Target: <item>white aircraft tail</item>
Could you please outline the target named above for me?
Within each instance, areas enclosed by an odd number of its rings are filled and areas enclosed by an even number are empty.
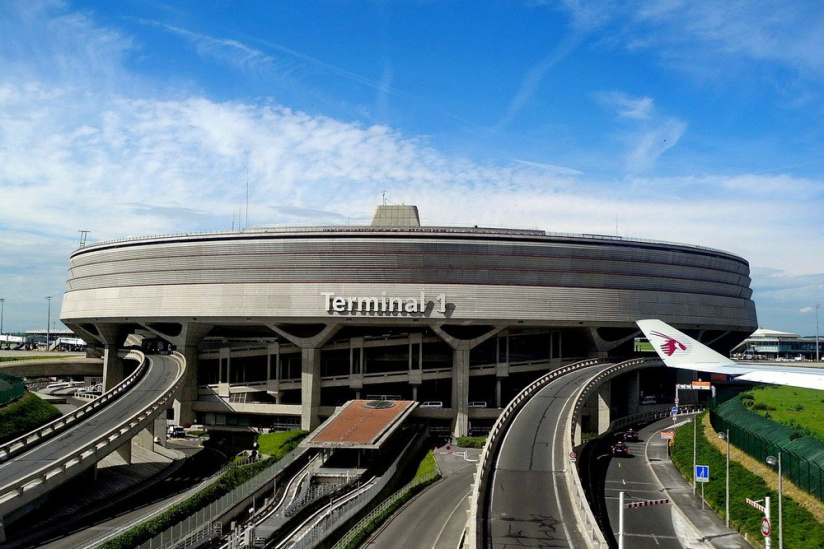
[[[719,371],[725,367],[738,365],[733,361],[660,320],[652,319],[635,321],[666,365],[672,367],[709,371],[719,367]]]

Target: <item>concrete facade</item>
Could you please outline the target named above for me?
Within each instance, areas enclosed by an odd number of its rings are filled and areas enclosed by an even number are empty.
[[[454,431],[461,435],[490,416],[532,377],[578,358],[630,354],[638,318],[659,318],[725,351],[758,327],[746,260],[722,251],[684,245],[588,235],[564,235],[502,229],[421,227],[413,207],[378,207],[375,226],[267,229],[104,242],[74,251],[60,319],[91,345],[108,349],[122,344],[128,334],[138,333],[171,342],[185,355],[192,370],[175,406],[176,422],[260,427],[298,420],[304,428],[314,428],[333,408],[350,399],[377,396],[443,403],[443,410],[421,410],[418,414],[450,418]],[[112,379],[122,374],[112,358],[107,363]]]

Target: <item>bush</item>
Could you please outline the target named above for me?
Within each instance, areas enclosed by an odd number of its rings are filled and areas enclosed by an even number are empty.
[[[13,440],[46,424],[62,416],[61,412],[55,407],[32,393],[26,392],[22,398],[0,409],[0,444]]]
[[[479,448],[477,449],[483,448],[488,436],[475,436],[473,437],[457,437],[456,442],[456,446],[464,448]]]

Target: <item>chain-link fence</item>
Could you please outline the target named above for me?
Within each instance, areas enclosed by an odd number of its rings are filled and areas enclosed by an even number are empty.
[[[728,429],[731,444],[763,463],[768,456],[781,457],[782,476],[819,499],[824,499],[824,443],[805,437],[800,436],[791,428],[771,421],[746,409],[738,398],[733,398],[722,404],[713,404],[710,409],[713,428],[718,432],[724,432]]]
[[[0,373],[0,406],[5,405],[13,401],[22,397],[25,391],[25,385],[23,380],[15,376]]]

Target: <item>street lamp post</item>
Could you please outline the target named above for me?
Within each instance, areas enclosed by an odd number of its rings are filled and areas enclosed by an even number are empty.
[[[718,432],[718,437],[726,441],[726,493],[725,516],[725,523],[727,528],[729,528],[730,518],[730,451],[729,428],[727,428],[725,432]]]
[[[769,465],[777,465],[778,469],[778,479],[779,513],[779,549],[783,549],[783,526],[782,497],[782,475],[781,452],[778,452],[778,457],[772,456],[773,455],[767,456],[766,461]]]
[[[4,332],[3,331],[3,324],[4,306],[5,298],[0,298],[0,338],[2,338]]]
[[[50,350],[49,349],[50,331],[50,305],[52,297],[53,296],[46,296],[46,299],[48,303],[47,329],[46,347],[46,351]]]

